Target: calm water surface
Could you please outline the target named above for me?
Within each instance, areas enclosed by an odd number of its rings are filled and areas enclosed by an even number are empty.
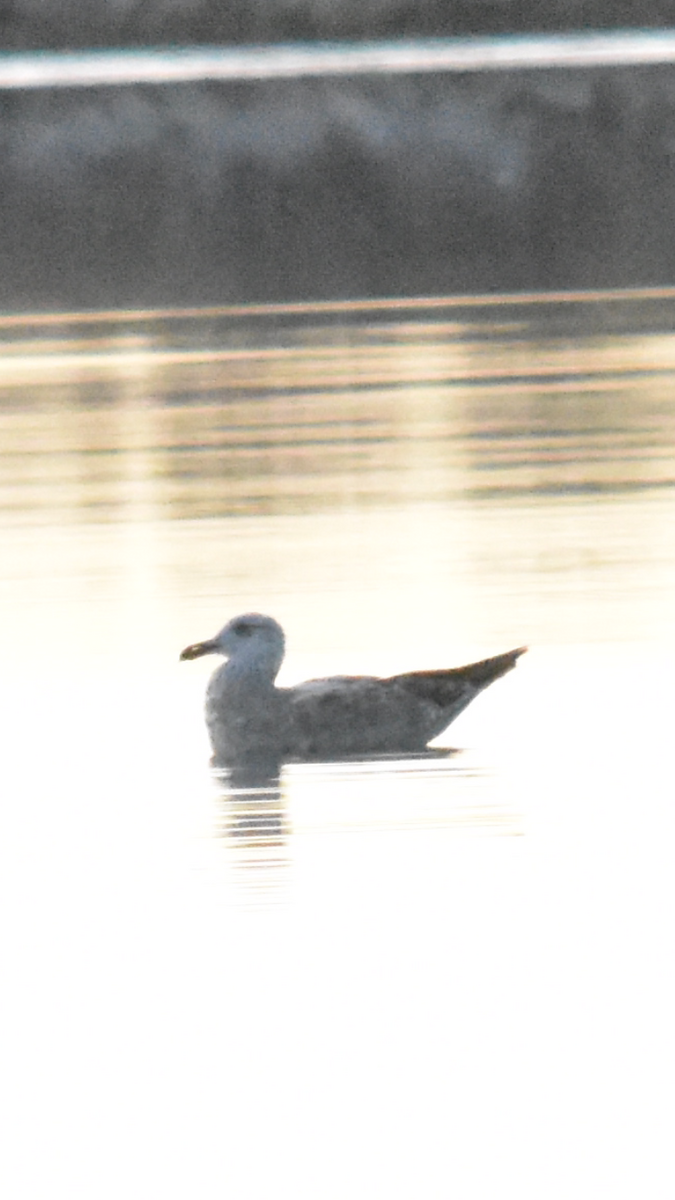
[[[675,301],[601,298],[565,302],[176,315],[120,314],[0,323],[2,754],[3,1021],[7,1194],[16,1197],[425,1197],[673,1195],[671,1157],[673,840],[672,677],[675,666]],[[201,704],[210,663],[178,664],[180,648],[214,633],[230,615],[252,608],[273,613],[287,629],[286,682],[329,672],[384,672],[457,664],[527,642],[531,653],[458,719],[441,741],[458,752],[444,758],[287,768],[277,786],[254,793],[210,773]]]

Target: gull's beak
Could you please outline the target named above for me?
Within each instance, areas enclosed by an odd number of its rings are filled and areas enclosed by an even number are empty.
[[[213,639],[187,646],[181,653],[179,657],[179,661],[190,660],[206,655],[217,652],[217,642]]]

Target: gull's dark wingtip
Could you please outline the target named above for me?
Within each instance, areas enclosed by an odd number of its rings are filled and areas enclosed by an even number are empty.
[[[485,665],[488,670],[488,681],[492,681],[490,677],[496,679],[509,672],[515,668],[519,660],[528,650],[528,646],[522,646],[497,656],[491,660],[487,660]],[[480,673],[481,664],[477,664]]]

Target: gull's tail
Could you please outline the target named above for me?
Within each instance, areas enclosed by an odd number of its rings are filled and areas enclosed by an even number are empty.
[[[422,699],[432,703],[443,709],[454,710],[455,715],[481,691],[506,673],[514,668],[519,657],[526,652],[527,647],[520,648],[458,668],[413,672],[391,677],[388,682],[394,683]]]

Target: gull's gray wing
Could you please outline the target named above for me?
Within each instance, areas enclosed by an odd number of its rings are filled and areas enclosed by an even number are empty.
[[[525,649],[520,649],[455,669],[413,672],[385,678],[340,676],[310,681],[285,690],[289,702],[292,756],[301,759],[329,759],[333,757],[419,752],[445,729],[482,690],[512,668]]]
[[[389,681],[371,677],[341,677],[309,681],[288,690],[292,719],[294,757],[319,759],[416,751],[423,749],[428,739],[425,734],[430,706],[428,701],[399,689]]]

